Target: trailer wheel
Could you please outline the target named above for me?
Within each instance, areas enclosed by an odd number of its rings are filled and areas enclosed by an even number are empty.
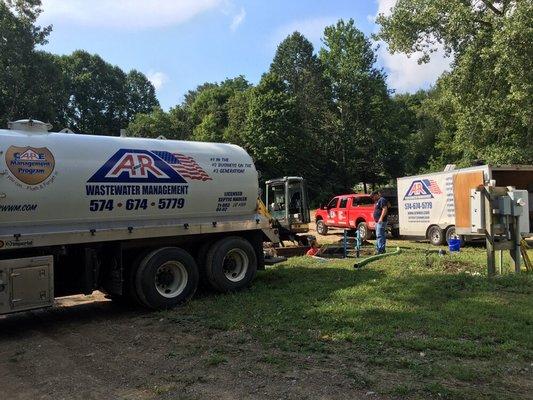
[[[213,244],[208,252],[206,262],[206,276],[211,287],[216,290],[224,293],[238,291],[248,286],[255,277],[257,270],[257,258],[253,247],[248,241],[242,238],[233,236],[224,238]]]
[[[322,235],[326,235],[328,231],[328,227],[327,226],[322,219],[321,219],[316,222],[316,230],[318,234]]]
[[[182,249],[174,247],[167,247],[155,250],[146,255],[139,264],[135,274],[135,293],[142,304],[151,309],[168,309],[187,302],[194,294],[196,290],[198,282],[198,269],[195,261],[189,253]]]
[[[446,243],[450,243],[449,242],[452,236],[456,235],[455,226],[451,226],[446,229],[445,239],[446,237]],[[460,235],[457,235],[459,238],[461,247],[464,245],[464,237]]]
[[[431,244],[437,246],[444,244],[445,239],[445,235],[443,230],[438,226],[434,225],[429,228],[427,232],[427,236]]]

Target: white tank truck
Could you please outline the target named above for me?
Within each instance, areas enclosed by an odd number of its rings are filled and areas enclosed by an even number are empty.
[[[128,300],[153,309],[164,309],[186,302],[193,296],[200,279],[219,292],[236,291],[249,285],[258,270],[264,268],[262,244],[264,240],[278,240],[267,218],[257,211],[258,175],[251,157],[237,145],[48,132],[52,126],[38,121],[22,120],[9,124],[9,129],[0,131],[0,314],[51,306],[55,297],[77,294],[89,294],[99,289],[114,299]]]

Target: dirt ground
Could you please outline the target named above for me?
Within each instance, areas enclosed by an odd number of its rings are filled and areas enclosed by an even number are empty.
[[[243,332],[212,330],[186,318],[171,320],[158,313],[151,313],[118,305],[108,300],[98,291],[92,296],[75,296],[59,300],[55,308],[0,317],[0,399],[19,400],[54,399],[279,399],[382,399],[339,372],[355,366],[342,365],[333,355],[318,358],[293,353],[290,365],[276,365],[268,360],[275,360],[276,350],[266,349]],[[329,235],[327,241],[334,241],[335,235]]]
[[[73,297],[62,300],[54,309],[5,317],[0,320],[0,366],[1,398],[13,400],[40,399],[232,399],[240,398],[259,399],[330,399],[378,398],[371,392],[354,388],[354,383],[336,372],[345,366],[336,364],[335,358],[317,360],[294,353],[293,365],[280,368],[262,361],[273,355],[241,332],[228,332],[201,328],[193,321],[171,321],[156,314],[120,307],[97,294],[91,298]]]

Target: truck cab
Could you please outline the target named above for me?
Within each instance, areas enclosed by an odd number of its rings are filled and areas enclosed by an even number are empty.
[[[329,228],[336,228],[347,229],[351,231],[359,230],[360,235],[363,240],[369,239],[373,236],[375,229],[375,223],[373,218],[374,202],[372,198],[369,194],[345,194],[333,197],[327,205],[317,210],[315,214],[315,219],[317,232],[322,235],[326,235]],[[388,228],[394,237],[399,234],[397,203],[396,198],[385,196],[391,204],[388,216]]]

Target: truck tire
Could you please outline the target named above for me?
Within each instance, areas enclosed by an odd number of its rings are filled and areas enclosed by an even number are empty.
[[[444,232],[439,226],[435,225],[433,225],[428,229],[427,233],[427,237],[432,245],[439,246],[439,245],[443,245],[445,241],[445,236]]]
[[[400,237],[400,230],[398,228],[394,228],[390,230],[392,231],[391,232],[392,238],[397,239],[401,238]]]
[[[357,226],[358,232],[359,230],[360,237],[363,242],[372,238],[373,236],[373,231],[371,231],[366,223],[367,222],[360,222]]]
[[[323,235],[327,235],[328,229],[327,225],[325,224],[323,220],[322,221],[321,219],[316,222],[316,230],[318,234]]]
[[[207,254],[206,263],[206,275],[210,286],[217,291],[224,293],[237,291],[248,287],[256,275],[257,269],[257,257],[253,247],[248,241],[240,237],[235,236],[231,236],[222,239],[212,245]]]
[[[135,272],[135,292],[139,301],[148,308],[153,309],[168,309],[187,302],[194,294],[197,288],[198,282],[198,271],[196,263],[193,257],[186,251],[182,249],[174,247],[165,247],[153,251],[146,255],[139,264]]]

